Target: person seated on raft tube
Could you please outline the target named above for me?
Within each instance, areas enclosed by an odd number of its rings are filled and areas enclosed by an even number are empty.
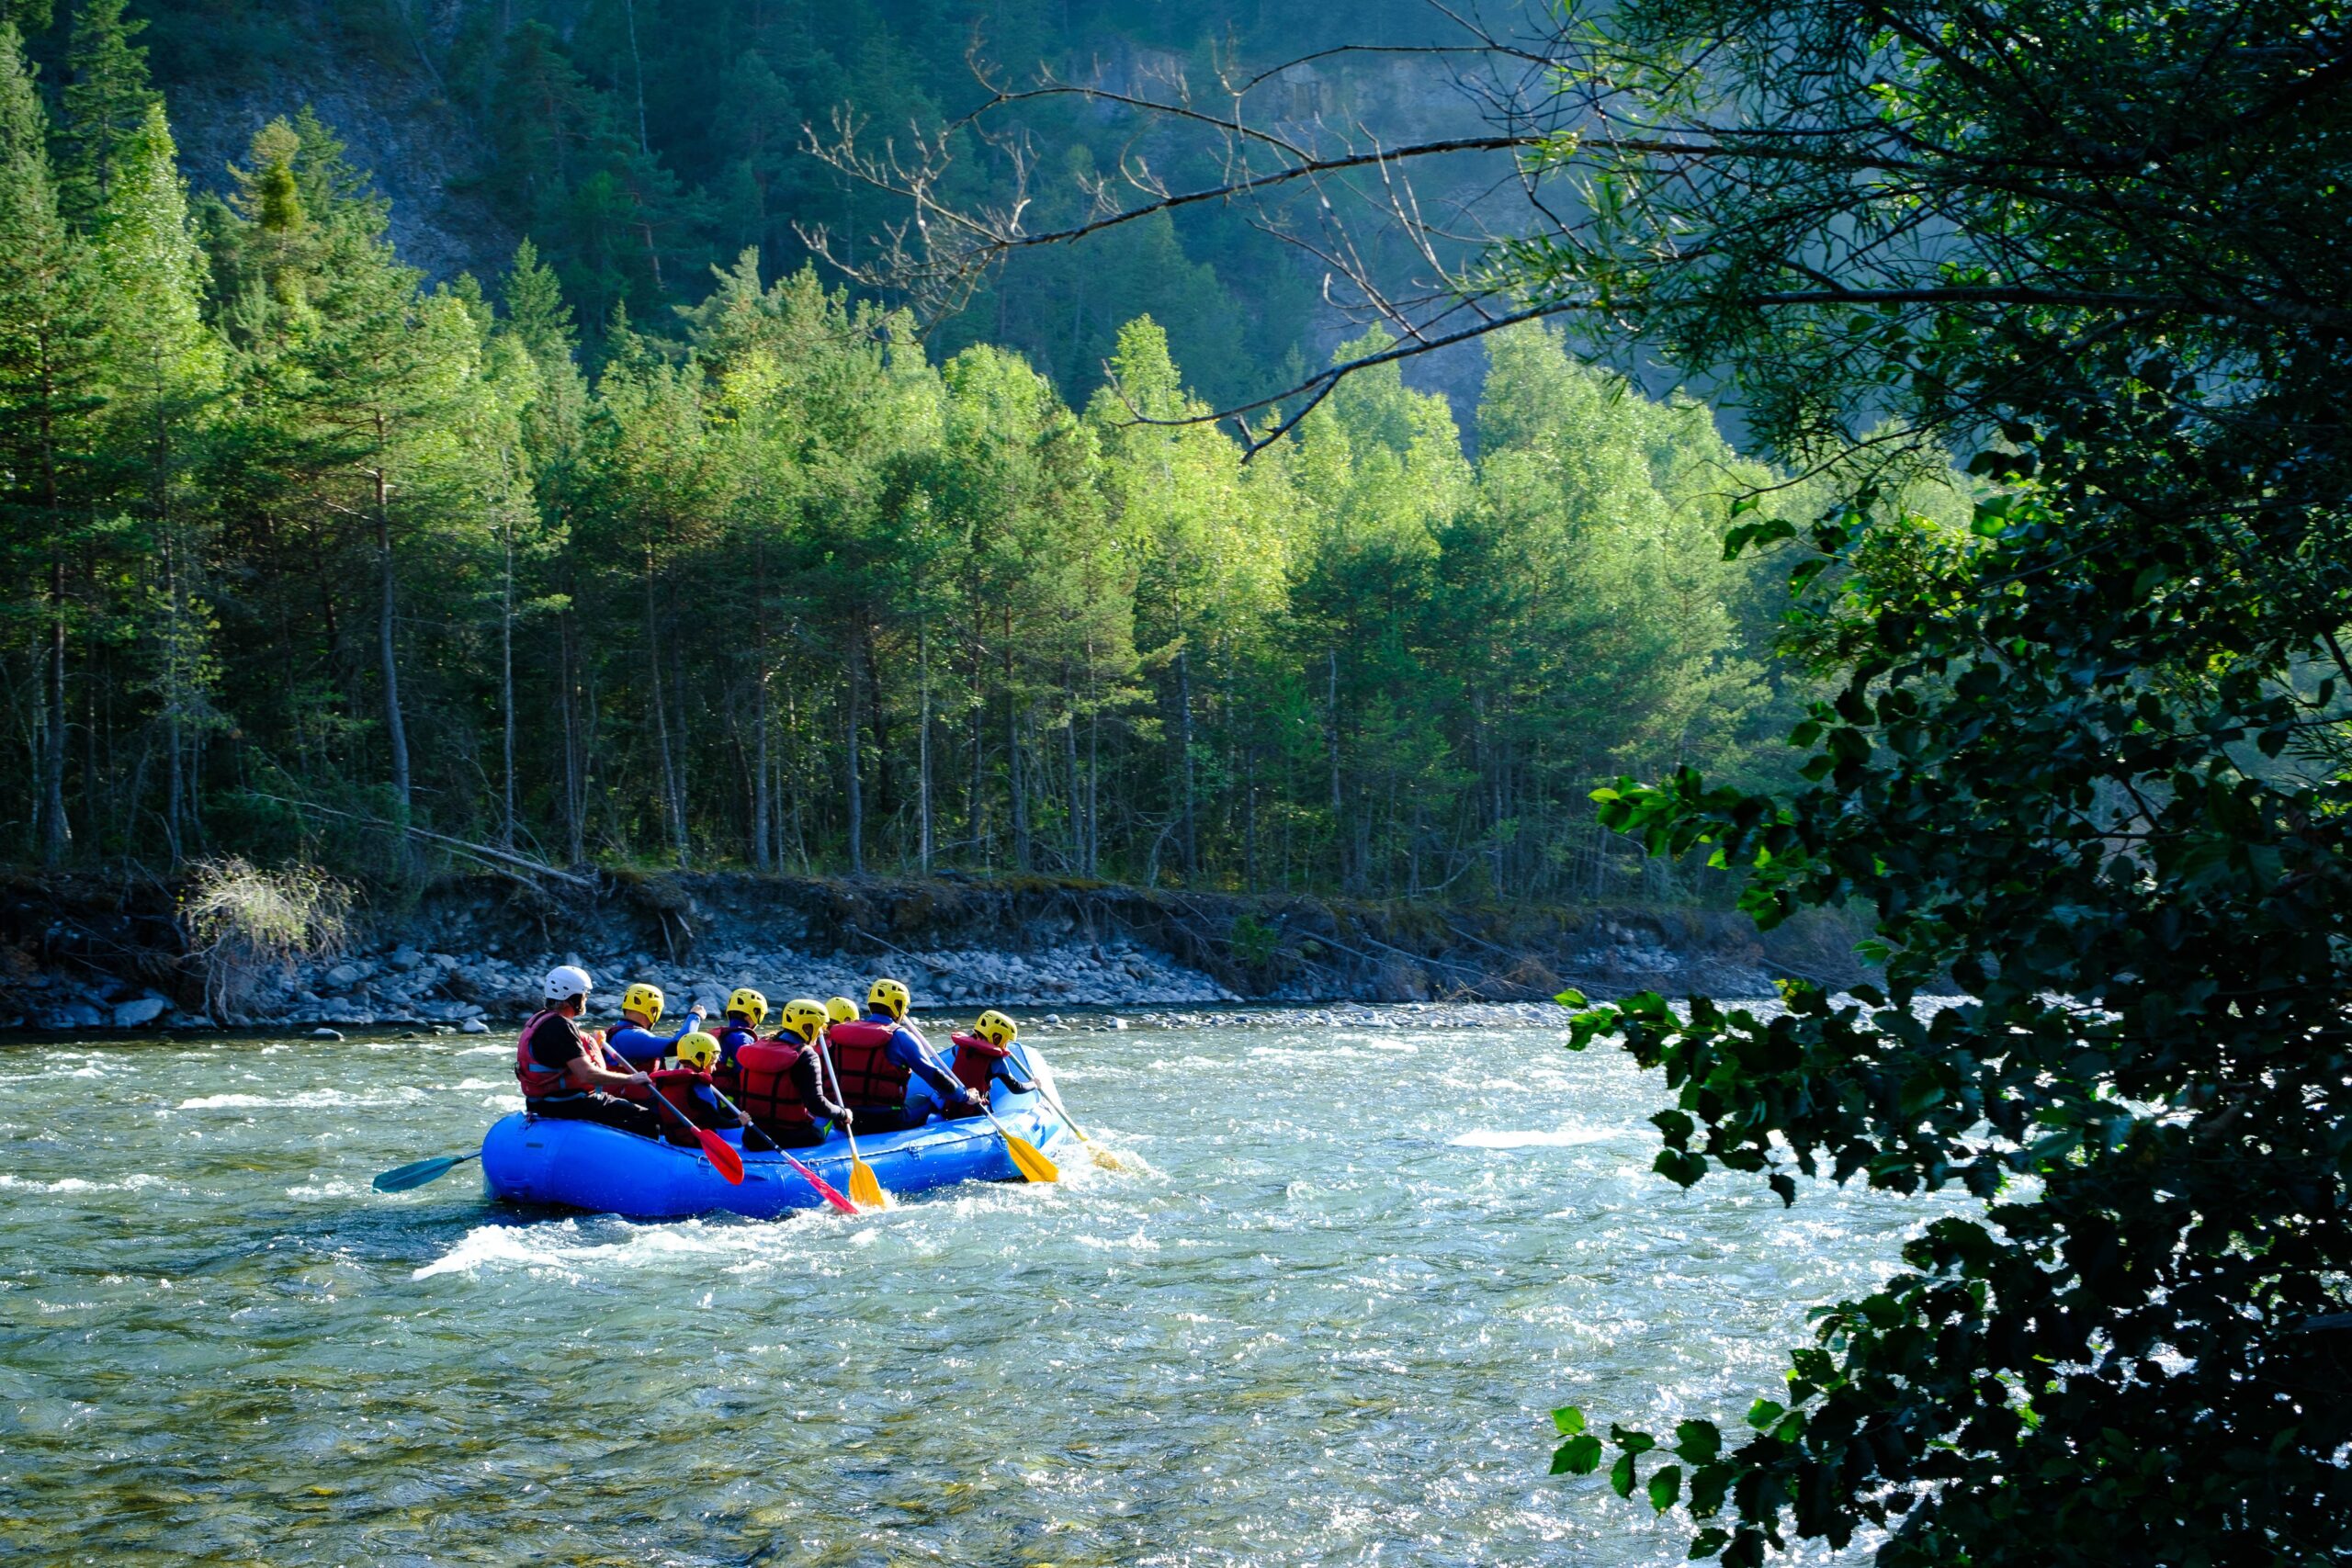
[[[867,1017],[854,1021],[832,1023],[826,1032],[837,1096],[854,1112],[857,1130],[879,1133],[922,1125],[938,1107],[947,1103],[985,1104],[984,1097],[957,1079],[939,1060],[921,1033],[906,1020],[911,996],[904,983],[887,977],[876,980],[869,990]]]
[[[627,988],[622,1000],[623,1024],[606,1033],[605,1046],[639,1069],[657,1066],[688,1032],[698,1031],[707,1011],[698,1001],[690,1007],[685,1021],[669,1037],[658,1037],[650,1032],[660,1020],[665,1005],[665,996],[658,987],[640,982]]]
[[[990,1010],[980,1014],[970,1032],[957,1032],[951,1037],[956,1050],[951,1065],[958,1080],[986,1098],[993,1081],[1003,1081],[1011,1093],[1034,1092],[1037,1085],[1022,1073],[1009,1050],[1018,1034],[1018,1024],[1001,1010]],[[937,1113],[944,1119],[979,1115],[980,1105],[958,1101],[944,1108]]]
[[[677,1066],[650,1072],[651,1084],[695,1126],[706,1128],[751,1125],[751,1118],[739,1109],[729,1109],[713,1080],[712,1070],[719,1058],[719,1042],[708,1032],[695,1031],[684,1033],[678,1042]],[[668,1129],[671,1141],[691,1146],[696,1142],[691,1133],[673,1122]]]
[[[594,981],[579,967],[565,964],[548,972],[542,987],[546,1006],[525,1025],[517,1040],[515,1072],[525,1098],[526,1115],[590,1121],[650,1137],[659,1135],[659,1114],[650,1103],[639,1104],[616,1096],[633,1087],[644,1094],[650,1078],[643,1071],[615,1070],[600,1038],[582,1033],[574,1021],[584,1011]]]
[[[738,1049],[738,1100],[759,1130],[784,1148],[810,1147],[826,1140],[833,1124],[849,1125],[854,1121],[852,1111],[827,1094],[817,1042],[829,1021],[826,1007],[809,998],[795,998],[783,1008],[778,1035],[767,1040],[752,1040]]]
[[[768,1002],[763,994],[748,987],[736,989],[728,998],[724,1020],[713,1032],[718,1043],[718,1058],[712,1073],[720,1089],[731,1095],[740,1080],[737,1067],[739,1052],[745,1045],[760,1042],[757,1031],[768,1012]]]

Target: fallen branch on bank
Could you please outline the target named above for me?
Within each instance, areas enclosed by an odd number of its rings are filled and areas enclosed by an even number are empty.
[[[401,833],[435,843],[479,860],[492,869],[512,874],[516,870],[564,883],[589,892],[596,891],[596,884],[590,878],[548,866],[528,857],[415,827],[392,822],[317,804],[254,792],[252,798],[287,806],[295,809],[326,815],[390,832]]]

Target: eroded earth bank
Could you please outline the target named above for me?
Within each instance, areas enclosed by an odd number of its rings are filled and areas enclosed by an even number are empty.
[[[559,961],[587,965],[612,1003],[630,980],[660,984],[679,1010],[695,998],[715,1009],[736,985],[754,985],[777,1002],[791,995],[858,995],[877,972],[904,977],[925,1008],[1111,1009],[1265,1002],[1544,1001],[1569,985],[1600,997],[1645,989],[1757,995],[1788,973],[1841,983],[1853,976],[1849,935],[1826,924],[1760,935],[1744,916],[1716,911],[1567,907],[1497,908],[1149,890],[1038,879],[804,879],[718,873],[641,876],[598,874],[558,884],[480,875],[443,877],[408,899],[361,904],[339,949],[281,964],[191,953],[174,886],[84,877],[14,878],[0,901],[0,1028],[61,1030],[415,1024],[478,1032],[528,1014],[540,974]]]

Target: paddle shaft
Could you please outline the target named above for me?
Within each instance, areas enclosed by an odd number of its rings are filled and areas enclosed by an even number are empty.
[[[830,1092],[833,1102],[842,1107],[845,1113],[842,1122],[842,1129],[848,1141],[854,1165],[861,1162],[854,1130],[854,1111],[847,1106],[837,1074],[831,1060],[825,1035],[825,1026],[820,1025],[811,1043],[816,1052],[820,1072],[820,1088],[830,1084]]]
[[[702,1144],[705,1156],[710,1158],[715,1166],[719,1162],[707,1146],[707,1141],[716,1137],[698,1126],[672,1102],[652,1081],[650,1072],[646,1072],[645,1077],[645,1086],[656,1100],[691,1132],[695,1134],[698,1144]],[[603,1056],[607,1048],[602,1040],[594,1041],[599,1058]],[[420,1047],[415,1054],[426,1055],[428,1061],[435,1060]],[[626,1062],[627,1058],[622,1056],[621,1061]]]
[[[819,1025],[805,1048],[815,1050],[820,1090],[830,1082],[831,1100],[842,1108],[842,1127],[848,1141],[852,1158],[850,1183],[852,1197],[861,1204],[876,1207],[887,1206],[890,1200],[871,1167],[864,1162],[856,1145],[854,1129],[854,1111],[847,1106],[837,1072],[831,1060],[825,1033],[830,1025]]]
[[[1075,1122],[1059,1100],[1057,1093],[1050,1088],[1035,1062],[1030,1061],[1024,1050],[1022,1059],[1023,1065],[1036,1086],[1038,1093],[1069,1130],[1080,1142],[1091,1145],[1094,1142]]]
[[[842,1212],[854,1213],[858,1212],[856,1207],[823,1180],[808,1166],[797,1158],[775,1139],[745,1118],[747,1131],[755,1133],[786,1163],[801,1175],[827,1203]],[[727,1096],[714,1085],[711,1091],[729,1111],[740,1116],[743,1114]]]
[[[372,1183],[379,1191],[393,1192],[411,1190],[436,1180],[459,1165],[481,1157],[478,1152],[456,1156],[436,1156],[409,1164],[379,1174]],[[388,1180],[394,1184],[387,1187]]]

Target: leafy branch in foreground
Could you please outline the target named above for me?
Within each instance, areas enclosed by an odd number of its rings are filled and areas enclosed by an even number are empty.
[[[2352,463],[2337,395],[2351,357],[2336,311],[2352,292],[2330,225],[2348,158],[2340,7],[2245,5],[2158,13],[1864,5],[1799,8],[1700,2],[1623,6],[1608,23],[1634,95],[1666,118],[1708,107],[1829,159],[1772,186],[1755,161],[1677,186],[1628,164],[1595,191],[1598,245],[1544,254],[1531,289],[1607,292],[1690,363],[1719,365],[1784,453],[1833,451],[1860,422],[1899,408],[1919,438],[1973,445],[1984,492],[1966,527],[1918,518],[1863,480],[1810,530],[1767,519],[1734,527],[1727,551],[1804,543],[1783,640],[1833,687],[1795,729],[1805,785],[1775,796],[1710,785],[1690,769],[1598,792],[1601,820],[1662,857],[1701,856],[1746,874],[1743,906],[1767,927],[1813,906],[1870,907],[1885,984],[1838,997],[1791,981],[1777,1013],[1648,996],[1577,1014],[1573,1045],[1613,1035],[1672,1092],[1656,1169],[1684,1187],[1720,1168],[1762,1178],[1790,1203],[1804,1175],[1912,1193],[1961,1187],[1982,1207],[1925,1224],[1880,1291],[1824,1307],[1779,1396],[1754,1404],[1745,1438],[1686,1421],[1668,1440],[1562,1410],[1558,1470],[1590,1472],[1698,1522],[1692,1554],[1750,1565],[1804,1536],[1842,1545],[1876,1532],[1882,1564],[2320,1562],[2351,1550],[2352,1022],[2346,1021],[2352,680],[2341,637],[2352,615]],[[1787,281],[1810,302],[1759,310]]]

